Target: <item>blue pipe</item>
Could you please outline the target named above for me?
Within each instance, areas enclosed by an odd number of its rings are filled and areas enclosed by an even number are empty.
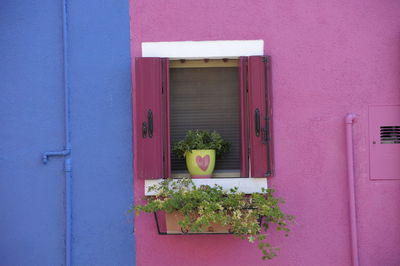
[[[64,119],[65,141],[65,148],[61,151],[54,151],[44,152],[42,156],[42,161],[45,165],[51,156],[64,156],[65,187],[65,266],[72,266],[72,188],[71,184],[72,180],[72,172],[71,149],[71,134],[70,111],[70,98],[69,78],[68,74],[69,70],[68,61],[68,11],[67,0],[62,0],[63,32],[63,64],[64,98]]]
[[[71,150],[69,149],[64,149],[66,150],[58,151],[54,151],[44,152],[42,156],[42,162],[45,164],[47,164],[49,160],[49,157],[56,156],[66,156],[70,154]]]

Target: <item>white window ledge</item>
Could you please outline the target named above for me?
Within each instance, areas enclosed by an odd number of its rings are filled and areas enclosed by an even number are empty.
[[[142,57],[166,57],[172,59],[176,59],[183,58],[187,59],[200,58],[236,58],[240,56],[245,56],[264,55],[264,40],[223,40],[219,41],[189,41],[167,42],[142,42]]]
[[[196,186],[204,185],[208,185],[212,186],[215,184],[222,186],[223,190],[228,190],[235,187],[238,187],[238,191],[248,194],[258,192],[262,192],[262,188],[268,189],[267,178],[210,178],[208,179],[192,179]],[[145,196],[152,196],[156,194],[153,192],[148,192],[149,187],[160,183],[164,179],[153,179],[149,180],[145,180]]]

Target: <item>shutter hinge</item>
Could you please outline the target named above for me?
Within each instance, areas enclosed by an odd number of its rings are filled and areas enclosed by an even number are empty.
[[[264,56],[262,59],[262,62],[269,62],[269,57],[268,56]]]
[[[268,170],[264,175],[266,177],[271,177],[273,175],[272,171]]]
[[[165,79],[165,62],[163,59],[161,62],[161,84],[162,94],[164,93]]]
[[[246,92],[247,94],[249,91],[249,84],[248,86],[249,81],[248,76],[249,76],[248,65],[248,61],[246,61],[245,64],[245,69],[246,73],[245,77],[246,76],[245,80]]]
[[[270,131],[269,127],[270,117],[268,116],[269,117],[265,117],[265,128],[262,128],[263,136],[263,142],[264,144],[268,143],[271,140],[270,135]]]

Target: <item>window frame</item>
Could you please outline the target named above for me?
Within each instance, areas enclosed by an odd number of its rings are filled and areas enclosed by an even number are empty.
[[[227,157],[218,158],[216,167],[213,173],[213,178],[221,177],[245,177],[242,173],[242,133],[241,96],[241,87],[239,75],[240,67],[240,59],[195,59],[188,60],[169,60],[170,89],[170,131],[171,145],[184,137],[184,131],[196,129],[216,130],[221,134],[223,138],[232,143],[231,151]],[[183,109],[189,109],[189,115],[198,110],[194,106],[202,108],[202,105],[198,106],[199,94],[209,98],[209,93],[212,94],[218,89],[223,87],[225,94],[211,99],[203,99],[205,102],[214,101],[211,108],[219,109],[209,114],[203,118],[211,119],[209,124],[193,125],[186,127],[183,132],[181,126],[186,124],[186,122],[190,124],[196,121],[196,117],[188,116],[182,120],[178,120],[174,119],[174,115],[179,114],[174,109],[176,103],[180,101],[173,96],[180,98],[184,96],[188,89],[193,94],[177,105],[183,108],[182,103],[188,104]],[[179,165],[184,168],[178,169],[174,168],[178,159],[171,154],[171,177],[189,177],[189,174],[184,163],[180,158]],[[221,119],[221,116],[225,116],[225,119],[235,119],[234,126],[234,132],[237,134],[235,139],[230,139],[226,136],[233,131],[223,125],[219,124],[213,126],[212,118],[215,114],[215,119]],[[228,71],[228,76],[223,75],[224,83],[214,84],[210,86],[215,88],[210,92],[204,93],[204,83],[213,84],[209,82],[217,77],[215,75],[220,67]],[[216,99],[222,97],[229,101],[233,109],[229,109],[224,112],[220,111],[220,100]],[[223,167],[223,162],[231,154],[236,159],[235,163],[230,165],[232,167]],[[174,135],[174,125],[181,129],[179,136]],[[205,76],[204,74],[199,78],[198,73],[204,70],[212,76]],[[191,86],[199,86],[194,90],[190,90]],[[197,73],[193,77],[189,76],[193,73]],[[225,80],[231,85],[226,86]],[[222,78],[220,74],[217,74],[218,78]],[[178,72],[181,68],[184,72]],[[229,82],[225,79],[229,77]],[[221,168],[216,168],[218,164]],[[181,82],[173,82],[178,80]],[[179,112],[186,112],[182,110]]]

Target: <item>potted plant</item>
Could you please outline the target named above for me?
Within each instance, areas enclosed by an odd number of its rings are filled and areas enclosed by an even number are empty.
[[[189,130],[184,139],[173,144],[172,151],[176,154],[178,158],[186,158],[186,165],[192,178],[211,178],[214,169],[216,157],[219,158],[230,150],[230,143],[224,140],[218,132],[214,131],[211,132],[206,130]]]
[[[169,223],[174,231],[178,227],[182,233],[207,232],[211,226],[213,231],[220,230],[223,232],[229,232],[242,239],[246,239],[251,243],[258,242],[258,246],[262,253],[262,259],[270,259],[277,255],[276,250],[267,240],[265,232],[273,225],[278,231],[282,231],[287,235],[289,231],[288,224],[294,217],[283,212],[280,207],[280,204],[285,202],[282,199],[274,197],[272,189],[263,189],[261,193],[255,193],[248,195],[238,192],[237,187],[226,192],[218,185],[210,186],[206,185],[196,186],[191,179],[165,179],[160,183],[149,188],[149,191],[153,191],[155,195],[146,198],[147,203],[134,206],[137,215],[141,212],[151,213],[152,212],[162,211],[166,212],[167,227]],[[175,221],[175,225],[171,224]]]

